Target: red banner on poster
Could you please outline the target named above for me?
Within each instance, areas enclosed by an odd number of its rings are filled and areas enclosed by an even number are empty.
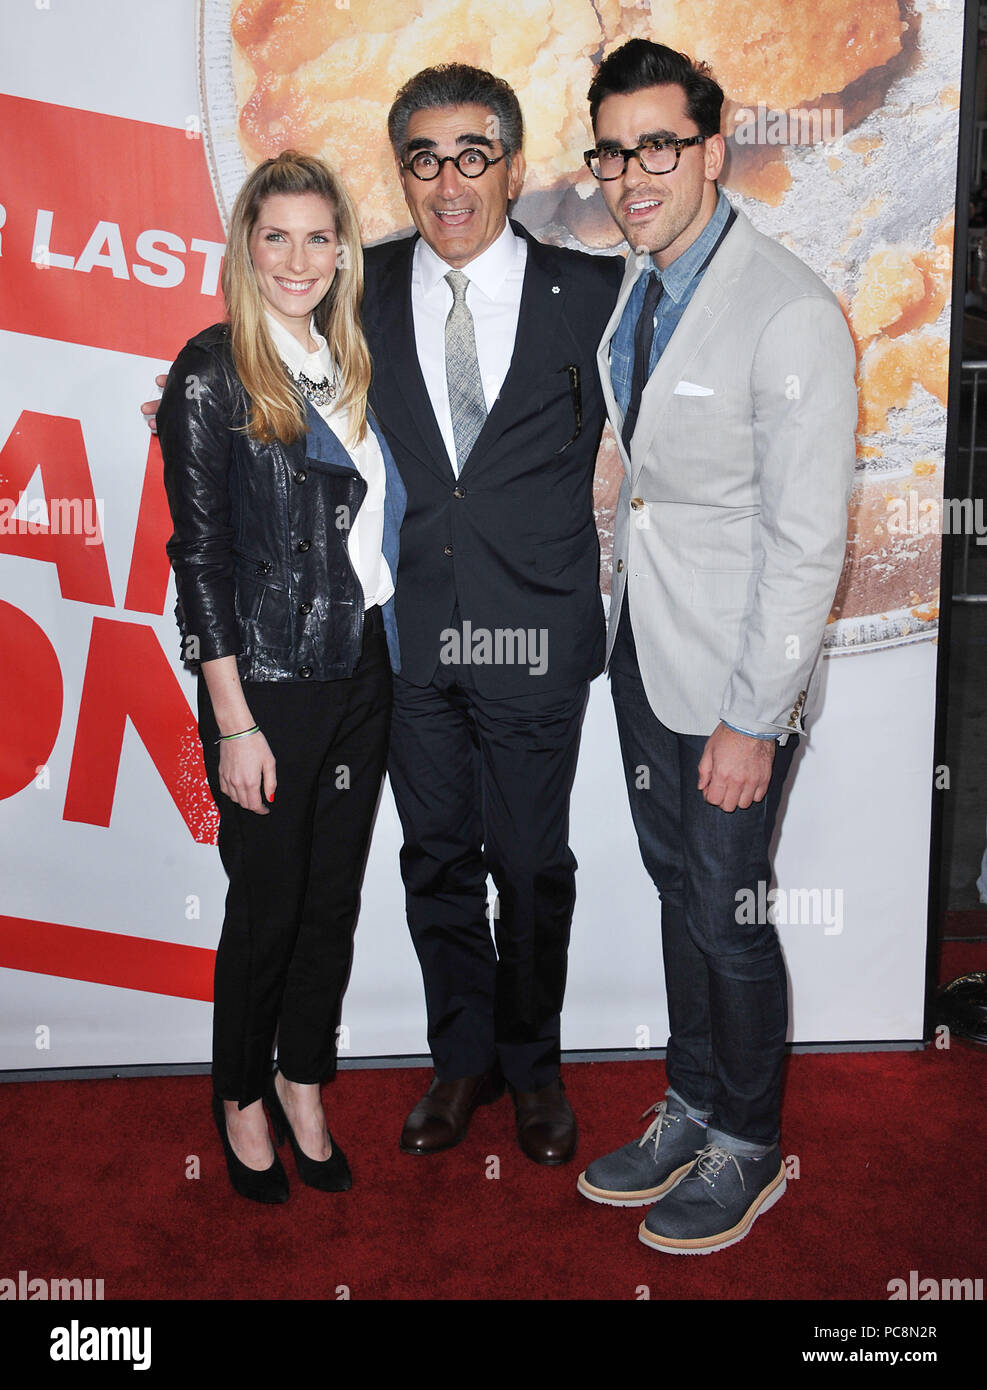
[[[0,196],[0,329],[150,357],[171,359],[194,330],[225,317],[219,281],[224,241],[199,134],[0,94],[0,126],[4,131],[5,156]]]

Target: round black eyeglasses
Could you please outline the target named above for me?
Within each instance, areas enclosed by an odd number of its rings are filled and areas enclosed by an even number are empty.
[[[491,158],[480,149],[471,147],[461,151],[455,156],[440,157],[430,150],[417,150],[407,162],[402,161],[401,167],[409,171],[417,178],[423,181],[431,181],[438,177],[444,164],[451,161],[463,177],[470,179],[480,177],[489,166],[497,163],[507,157],[503,154],[495,158]]]

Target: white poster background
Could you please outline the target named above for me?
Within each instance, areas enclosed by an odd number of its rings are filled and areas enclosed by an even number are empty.
[[[840,923],[780,927],[791,980],[794,1041],[915,1040],[922,1032],[936,646],[927,643],[826,661],[817,672],[810,740],[799,755],[776,856],[777,884],[842,891]],[[0,553],[0,595],[42,625],[56,649],[65,687],[61,731],[49,761],[50,788],[29,787],[0,804],[4,914],[211,948],[218,938],[226,885],[216,848],[195,844],[135,731],[127,728],[109,829],[61,819],[93,609],[61,600],[54,566]],[[607,682],[601,677],[592,688],[572,806],[571,841],[579,866],[562,1046],[574,1050],[663,1046],[668,1032],[661,975],[657,897],[641,864],[627,806]],[[5,6],[0,91],[184,129],[197,109],[193,0],[53,0],[50,9],[25,3]],[[123,599],[148,442],[137,404],[150,396],[162,362],[5,332],[0,337],[0,443],[24,409],[80,419],[97,497],[105,498],[105,547],[115,596]],[[0,970],[0,1069],[201,1062],[210,1056],[210,1004],[15,970]],[[341,1058],[426,1054],[422,984],[405,924],[397,859],[400,830],[386,787],[370,856],[344,1021],[350,1033]],[[170,593],[162,619],[143,614],[171,659],[177,650]],[[186,918],[186,899],[198,895],[200,918]],[[47,1049],[35,1046],[41,1026],[49,1030]],[[182,671],[182,683],[193,703],[194,682]]]

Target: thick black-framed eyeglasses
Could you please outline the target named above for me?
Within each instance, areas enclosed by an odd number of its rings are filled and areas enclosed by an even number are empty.
[[[633,148],[606,147],[602,149],[596,148],[584,152],[584,160],[594,177],[601,181],[610,181],[622,176],[631,157],[636,157],[641,167],[646,173],[660,175],[671,173],[677,168],[683,150],[687,147],[704,143],[705,137],[701,135],[665,140],[647,140]]]
[[[401,167],[423,181],[431,181],[437,178],[445,162],[452,162],[463,177],[470,179],[479,177],[484,174],[489,166],[497,163],[506,158],[505,153],[493,159],[480,149],[471,147],[461,151],[455,156],[440,157],[430,150],[417,150],[407,162],[402,161]]]

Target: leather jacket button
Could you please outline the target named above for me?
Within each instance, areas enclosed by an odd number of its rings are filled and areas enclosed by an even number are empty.
[[[298,552],[306,553],[311,547],[311,541],[307,539],[303,539],[298,542],[297,547]]]
[[[453,491],[454,498],[459,499],[465,498],[466,492],[462,486],[457,486]]]
[[[299,469],[294,472],[293,477],[296,483],[301,484],[305,482],[307,478],[307,472],[303,469]]]
[[[453,548],[451,544],[447,544],[444,548],[444,553],[447,557],[451,557],[453,554]]]
[[[258,563],[257,572],[261,574],[266,574],[271,572],[273,567],[271,562],[262,561]]]
[[[297,673],[300,678],[307,679],[312,676],[312,668],[306,665],[299,668]]]
[[[304,602],[300,605],[299,612],[303,615],[309,615],[312,611],[312,602]]]

